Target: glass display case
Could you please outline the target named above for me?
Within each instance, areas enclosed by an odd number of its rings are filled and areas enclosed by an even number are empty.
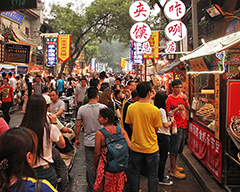
[[[208,128],[214,132],[215,132],[215,103],[216,105],[215,98],[215,75],[213,74],[193,74],[195,75],[190,75],[190,87],[191,111],[190,109],[191,118]]]

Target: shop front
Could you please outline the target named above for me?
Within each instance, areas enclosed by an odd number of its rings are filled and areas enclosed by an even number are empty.
[[[170,86],[171,82],[172,81],[176,79],[180,79],[182,81],[183,85],[183,91],[185,94],[187,89],[186,78],[186,71],[184,67],[184,64],[180,61],[175,60],[175,61],[172,62],[159,71],[159,74],[163,74],[164,75],[160,76],[165,86],[165,89],[168,95],[170,94],[171,90]]]
[[[239,80],[232,80],[238,77],[240,66],[240,32],[235,33],[207,43],[202,45],[185,56],[180,58],[181,61],[186,63],[187,69],[187,93],[189,96],[191,107],[189,119],[188,140],[188,147],[192,152],[212,174],[216,180],[224,186],[227,190],[231,191],[235,189],[240,189],[240,164],[237,155],[240,149],[240,142],[233,135],[240,133],[240,126],[238,130],[238,123],[240,107],[240,102],[235,103],[236,99],[230,99],[238,97],[240,88]],[[230,130],[230,124],[234,124],[234,129]],[[231,115],[227,108],[231,107]],[[231,91],[233,87],[234,84],[234,92]]]

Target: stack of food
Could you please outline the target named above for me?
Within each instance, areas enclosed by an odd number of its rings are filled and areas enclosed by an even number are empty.
[[[240,117],[234,116],[231,118],[230,130],[231,130],[234,137],[240,142]]]
[[[215,120],[215,109],[213,105],[209,103],[206,104],[199,109],[196,113],[197,116],[201,116],[204,120],[212,121]]]

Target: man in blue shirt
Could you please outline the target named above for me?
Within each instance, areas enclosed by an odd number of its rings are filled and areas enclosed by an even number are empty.
[[[60,78],[62,77],[58,76],[57,85],[57,91],[59,95],[60,98],[64,90],[64,81]]]

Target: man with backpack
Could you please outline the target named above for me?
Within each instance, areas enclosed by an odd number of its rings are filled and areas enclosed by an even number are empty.
[[[101,129],[101,125],[99,123],[97,119],[98,119],[99,110],[100,110],[107,107],[106,105],[98,103],[99,98],[98,89],[95,87],[91,87],[87,89],[87,96],[89,100],[87,104],[80,107],[77,114],[77,121],[75,131],[75,145],[78,149],[80,146],[79,136],[81,128],[81,124],[83,121],[84,127],[84,144],[85,150],[86,172],[86,176],[88,185],[86,190],[90,192],[94,190],[93,189],[96,174],[93,168],[94,163],[94,159],[95,137],[95,133],[99,130]]]
[[[137,85],[137,89],[140,99],[136,102],[132,104],[128,107],[126,116],[125,123],[129,124],[132,128],[132,136],[131,140],[132,144],[132,150],[130,153],[132,161],[131,176],[131,192],[139,192],[140,182],[139,180],[142,167],[144,166],[144,162],[146,162],[146,167],[148,175],[148,192],[157,192],[158,186],[157,170],[158,160],[158,150],[159,150],[156,132],[157,132],[158,128],[162,126],[162,122],[158,108],[153,105],[149,103],[151,96],[151,92],[152,88],[149,82],[142,82]]]

